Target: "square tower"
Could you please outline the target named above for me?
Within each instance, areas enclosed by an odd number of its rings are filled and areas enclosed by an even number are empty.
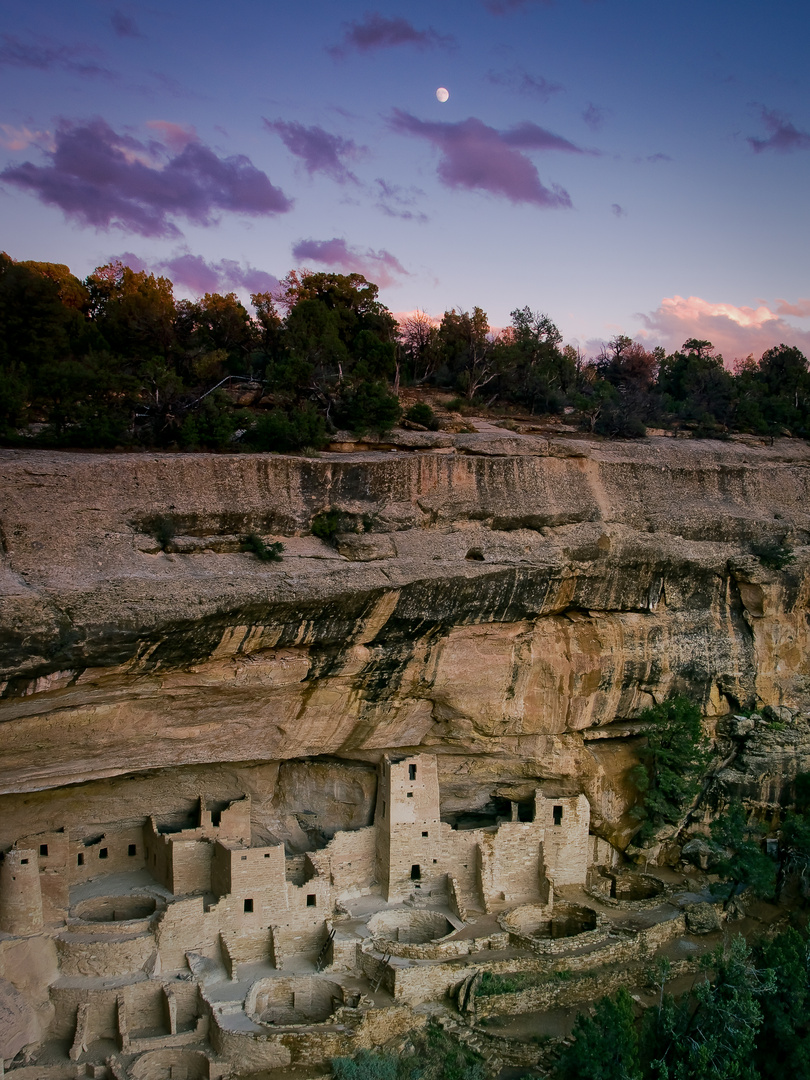
[[[420,754],[399,759],[384,755],[380,767],[375,822],[377,833],[377,876],[384,897],[388,900],[401,899],[417,889],[426,889],[444,878],[432,853],[439,840],[440,819],[438,774],[435,755]]]
[[[589,847],[590,804],[584,794],[554,797],[538,790],[536,794],[536,806],[535,821],[544,825],[543,848],[546,871],[556,886],[585,883],[590,860]]]

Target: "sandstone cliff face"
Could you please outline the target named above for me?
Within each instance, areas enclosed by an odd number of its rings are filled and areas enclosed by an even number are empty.
[[[596,827],[618,843],[629,837],[627,772],[638,736],[633,719],[644,706],[682,689],[698,692],[709,717],[760,704],[807,709],[809,698],[810,447],[787,439],[772,446],[656,439],[630,444],[514,436],[448,436],[437,450],[327,454],[313,460],[279,456],[71,454],[0,451],[0,687],[0,846],[40,828],[175,812],[203,790],[220,799],[251,792],[257,825],[304,850],[312,836],[367,824],[373,808],[374,764],[384,750],[424,748],[439,754],[444,813],[483,807],[496,795],[522,800],[545,778],[588,794]],[[333,508],[358,525],[330,546],[308,533],[314,515]],[[762,567],[750,545],[775,538],[793,545],[797,561],[779,573]],[[264,563],[239,550],[239,536],[254,531],[286,545],[281,563]],[[150,532],[155,516],[169,516],[177,533],[166,554]]]

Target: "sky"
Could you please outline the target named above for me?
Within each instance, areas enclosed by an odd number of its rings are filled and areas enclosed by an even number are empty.
[[[272,290],[291,268],[361,273],[380,286],[380,299],[394,312],[485,309],[494,328],[508,325],[512,309],[527,306],[550,315],[567,341],[589,354],[617,333],[674,350],[690,337],[712,340],[729,363],[785,341],[810,355],[810,72],[810,7],[801,0],[680,0],[468,0],[283,4],[267,0],[168,0],[135,4],[110,0],[0,0],[0,246],[13,258],[66,263],[80,278],[113,258],[172,278],[177,296]]]

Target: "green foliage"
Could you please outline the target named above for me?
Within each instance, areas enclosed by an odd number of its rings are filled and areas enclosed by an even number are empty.
[[[678,696],[643,711],[638,718],[651,724],[645,745],[639,750],[640,764],[631,771],[631,778],[639,793],[639,802],[632,812],[642,823],[639,835],[641,841],[648,840],[662,825],[675,823],[698,793],[702,776],[709,759],[709,743],[703,732],[700,710],[685,697]]]
[[[248,533],[242,540],[242,550],[253,554],[261,561],[281,561],[284,546],[282,542],[273,542],[267,545],[264,541],[257,533]]]
[[[430,405],[425,402],[417,402],[408,409],[406,413],[406,419],[413,423],[418,424],[430,430],[437,430],[439,425],[438,421],[433,410]]]
[[[760,942],[753,951],[759,966],[773,971],[775,983],[774,992],[761,996],[762,1022],[758,1035],[754,1057],[762,1080],[784,1080],[788,1077],[805,1078],[810,1077],[810,958],[807,940],[794,929],[788,929],[770,941]]]
[[[728,904],[739,887],[750,888],[758,897],[771,897],[774,893],[776,882],[776,868],[774,863],[762,850],[761,842],[763,831],[759,826],[748,822],[745,810],[741,802],[737,800],[729,804],[725,812],[712,822],[710,827],[712,839],[722,853],[715,870],[723,881],[712,886],[712,890],[719,894],[726,893],[724,907]]]
[[[362,1050],[353,1057],[339,1057],[333,1058],[331,1064],[335,1080],[397,1080],[399,1059],[396,1055],[383,1053],[376,1051]]]
[[[328,440],[325,421],[312,404],[308,402],[288,410],[274,409],[258,419],[245,435],[244,442],[254,450],[264,452],[291,452],[307,447],[318,449],[322,448]]]
[[[750,545],[752,552],[766,568],[776,571],[781,571],[796,560],[791,546],[785,541],[769,540]]]
[[[336,422],[359,434],[363,434],[369,431],[383,434],[390,430],[398,421],[402,411],[397,397],[389,392],[385,384],[381,382],[369,382],[363,381],[343,394],[336,412]]]
[[[558,1063],[559,1080],[643,1080],[639,1060],[639,1048],[632,1000],[627,990],[621,988],[615,996],[602,998],[595,1007],[593,1017],[584,1012],[578,1016],[573,1031],[573,1042],[563,1050]]]
[[[334,542],[335,537],[338,532],[342,531],[343,516],[338,510],[329,510],[316,515],[313,519],[310,526],[311,533],[318,538],[330,544]]]
[[[498,974],[485,970],[476,989],[476,996],[499,995],[513,993],[521,989],[520,980],[511,976]]]

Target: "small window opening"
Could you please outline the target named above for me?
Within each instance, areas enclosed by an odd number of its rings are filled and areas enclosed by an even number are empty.
[[[84,854],[82,853],[78,853],[77,858],[77,865],[79,866],[83,866],[84,864]]]
[[[316,907],[317,901],[316,894],[307,894],[306,903],[306,907]]]
[[[413,792],[407,792],[407,797],[409,798],[413,798]]]
[[[129,844],[127,853],[129,857],[133,857],[137,855],[137,846],[134,844]]]
[[[410,876],[411,880],[417,881],[421,879],[421,870],[419,864],[412,864]]]
[[[99,859],[108,859],[108,849],[105,847],[99,849]]]
[[[27,858],[24,858],[20,860],[21,865],[27,865],[29,861]]]
[[[266,859],[270,858],[270,853],[264,853],[264,858]]]
[[[41,844],[39,847],[39,853],[41,857],[48,857],[48,844]]]
[[[561,826],[562,822],[563,812],[563,805],[553,805],[553,822],[554,826]]]
[[[254,909],[253,904],[253,898],[245,898],[244,901],[244,913],[252,913]]]
[[[421,836],[427,838],[429,834],[428,833],[427,831],[423,831]]]
[[[437,864],[437,859],[433,859],[433,864]]]
[[[219,827],[221,823],[221,810],[213,810],[211,813],[212,826]]]
[[[247,856],[245,855],[243,855],[240,857],[241,861],[247,861]]]
[[[412,782],[416,778],[417,766],[414,764],[409,764],[408,769],[409,767],[409,778]]]

